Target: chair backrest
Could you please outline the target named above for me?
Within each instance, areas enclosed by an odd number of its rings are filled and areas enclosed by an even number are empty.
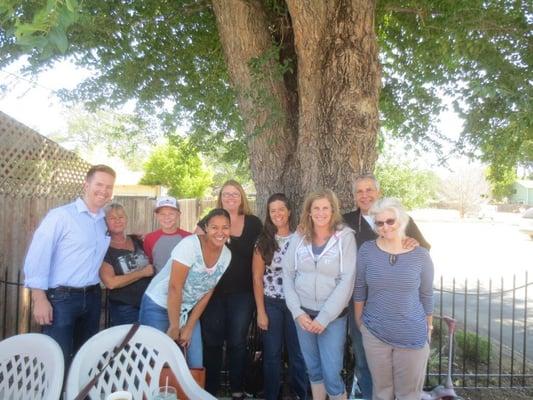
[[[58,400],[61,394],[64,376],[64,356],[58,343],[48,336],[36,333],[29,333],[13,336],[0,342],[0,399],[13,400]]]
[[[124,348],[105,369],[87,396],[92,400],[100,400],[114,391],[125,390],[131,392],[134,399],[151,399],[154,392],[159,386],[159,377],[162,369],[166,364],[171,368],[186,395],[191,399],[206,400],[217,400],[198,385],[191,375],[185,359],[178,347],[167,335],[151,327],[141,325],[137,331]],[[107,364],[113,353],[113,349],[119,345],[130,329],[132,325],[120,325],[101,331],[86,342],[75,356],[68,374],[66,389],[66,400],[73,400],[86,384]]]

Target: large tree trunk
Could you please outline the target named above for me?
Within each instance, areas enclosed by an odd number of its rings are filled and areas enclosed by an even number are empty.
[[[232,84],[237,91],[239,104],[249,136],[250,163],[258,197],[258,210],[261,214],[267,196],[277,191],[285,191],[299,207],[302,199],[310,191],[322,188],[331,188],[339,196],[343,209],[353,208],[352,183],[355,176],[364,171],[372,171],[376,158],[376,138],[378,130],[378,104],[380,81],[377,45],[374,29],[375,1],[367,0],[287,0],[288,18],[278,19],[257,0],[213,0],[213,6]],[[276,79],[279,63],[265,61],[260,80],[250,67],[250,61],[263,57],[272,47],[274,43],[280,46],[283,58],[292,60],[293,70],[283,79]]]

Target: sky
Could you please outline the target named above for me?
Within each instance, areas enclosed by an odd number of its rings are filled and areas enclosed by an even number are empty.
[[[24,77],[19,70],[23,64],[23,60],[0,70],[0,85],[6,85],[8,89],[0,94],[0,110],[45,136],[66,132],[68,109],[57,97],[55,93],[61,89],[72,89],[83,80],[91,76],[91,71],[77,66],[67,61],[58,62],[50,69],[32,78]],[[403,143],[396,141],[392,141],[389,147],[399,149],[397,152],[406,157],[413,166],[423,169],[431,169],[443,176],[451,169],[457,169],[455,167],[469,162],[463,158],[453,158],[447,168],[437,166],[437,158],[434,153],[426,152],[419,154],[403,149]],[[462,120],[452,111],[444,111],[440,117],[439,130],[451,139],[457,139],[462,128]],[[104,159],[97,159],[87,160],[91,162],[108,162],[106,155],[98,155]]]

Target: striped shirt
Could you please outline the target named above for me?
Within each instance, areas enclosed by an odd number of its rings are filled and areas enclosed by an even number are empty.
[[[366,328],[377,338],[386,343],[399,348],[418,349],[423,347],[427,341],[428,329],[426,317],[433,313],[433,277],[434,273],[433,264],[428,251],[424,248],[419,246],[408,252],[393,256],[377,247],[376,241],[368,241],[363,244],[358,253],[356,278],[353,298],[354,302],[366,302],[363,310],[362,321]]]

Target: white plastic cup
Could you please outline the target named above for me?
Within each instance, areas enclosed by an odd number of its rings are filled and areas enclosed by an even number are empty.
[[[176,389],[174,387],[170,386],[163,386],[156,390],[152,399],[153,400],[178,400],[177,395]]]
[[[131,393],[127,391],[117,391],[112,393],[105,399],[108,400],[133,400],[133,397]]]

